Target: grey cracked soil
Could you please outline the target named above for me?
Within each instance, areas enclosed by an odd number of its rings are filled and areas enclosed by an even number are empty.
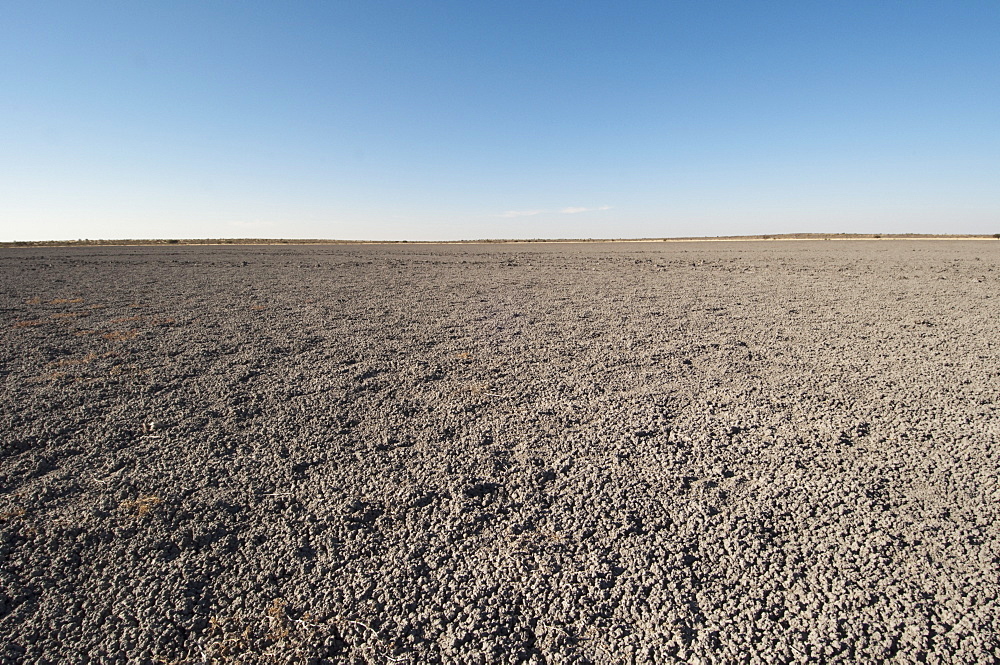
[[[671,662],[998,662],[998,441],[1000,242],[827,242],[10,249],[0,251],[3,449],[0,461],[0,645],[4,662],[658,663]]]

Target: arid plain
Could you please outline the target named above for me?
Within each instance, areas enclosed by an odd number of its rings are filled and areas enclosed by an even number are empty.
[[[236,663],[596,663],[997,662],[1000,658],[1000,241],[845,241],[432,245],[15,248],[0,250],[0,372],[0,657],[5,662]]]

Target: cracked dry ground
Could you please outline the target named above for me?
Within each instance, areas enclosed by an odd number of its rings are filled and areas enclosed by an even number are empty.
[[[595,663],[998,662],[998,438],[1000,242],[824,242],[85,248],[0,250],[2,390],[0,478],[0,654],[5,662]]]

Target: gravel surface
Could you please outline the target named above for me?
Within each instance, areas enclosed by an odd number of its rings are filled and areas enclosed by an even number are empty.
[[[617,663],[992,662],[1000,661],[1000,526],[998,522],[1000,241],[818,242],[70,248],[0,249],[0,433],[0,657],[5,662]]]

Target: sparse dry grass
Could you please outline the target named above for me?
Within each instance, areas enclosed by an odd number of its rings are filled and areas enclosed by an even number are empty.
[[[121,502],[120,509],[125,512],[139,518],[145,517],[152,513],[157,506],[163,503],[162,499],[155,495],[145,495],[133,500],[128,500]]]
[[[5,525],[11,532],[16,533],[22,538],[29,540],[35,538],[38,534],[38,529],[28,518],[28,512],[23,506],[13,503],[4,508],[0,509],[0,524]]]
[[[16,328],[22,328],[42,325],[46,322],[44,320],[23,320],[15,321],[12,325]]]
[[[73,366],[87,364],[95,360],[103,359],[113,357],[117,355],[115,352],[109,352],[101,354],[94,352],[90,352],[84,356],[77,358],[65,358],[49,363],[48,366],[53,367],[58,367]]]
[[[223,663],[233,663],[244,662],[245,657],[262,648],[257,654],[276,662],[296,662],[307,655],[305,651],[317,635],[322,626],[312,620],[308,613],[295,620],[289,611],[287,601],[276,597],[259,621],[248,621],[232,618],[214,616],[209,619],[208,634],[209,642],[202,650],[200,662]]]
[[[284,599],[276,597],[257,620],[251,620],[213,616],[209,618],[209,625],[207,630],[208,644],[202,648],[199,658],[173,662],[195,663],[234,663],[245,662],[248,656],[256,656],[255,661],[261,660],[279,663],[310,662],[314,656],[314,650],[331,632],[350,649],[358,649],[357,654],[369,663],[390,663],[404,661],[406,657],[394,657],[389,646],[385,644],[375,630],[363,622],[339,617],[323,620],[305,612],[298,616]]]
[[[154,368],[143,368],[136,364],[119,364],[112,366],[107,375],[112,377],[131,376],[139,376],[152,373]]]
[[[51,319],[71,319],[85,317],[89,316],[90,314],[86,312],[64,312],[62,313],[57,313],[50,316]]]
[[[32,305],[51,304],[51,305],[74,304],[84,303],[83,297],[63,298],[56,298],[46,301],[44,301],[40,296],[35,296],[24,300],[25,304]]]
[[[26,509],[20,506],[14,506],[12,507],[0,510],[0,522],[12,520],[18,518],[24,517],[27,513]]]
[[[78,358],[64,358],[48,363],[48,367],[62,367],[86,364],[92,361],[98,357],[95,353],[91,352],[85,356]]]
[[[46,373],[34,378],[29,378],[28,381],[33,383],[50,382],[50,383],[66,379],[67,379],[71,382],[76,379],[67,372],[61,371],[54,371]]]
[[[101,338],[111,341],[127,341],[132,339],[139,335],[140,331],[132,329],[131,330],[121,331],[114,331],[103,334]]]

